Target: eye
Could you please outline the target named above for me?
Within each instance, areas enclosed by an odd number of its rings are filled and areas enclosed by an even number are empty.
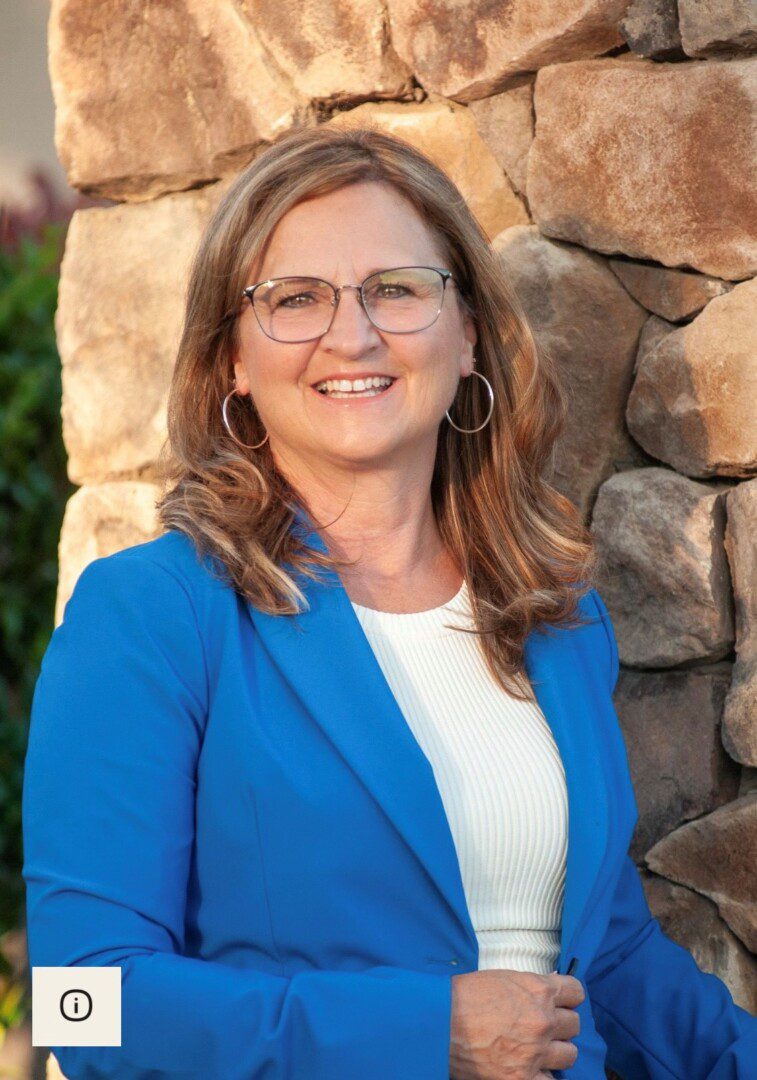
[[[412,295],[412,289],[405,285],[395,282],[384,282],[373,285],[368,292],[368,298],[375,301],[398,299],[408,295]]]
[[[398,295],[411,291],[404,286],[397,284],[384,284],[377,287],[376,292],[380,294],[382,298],[392,298],[392,295]]]
[[[307,306],[307,302],[313,299],[313,294],[301,292],[275,300],[275,307],[283,306],[289,308],[293,308]],[[304,304],[298,303],[301,299],[306,302]]]

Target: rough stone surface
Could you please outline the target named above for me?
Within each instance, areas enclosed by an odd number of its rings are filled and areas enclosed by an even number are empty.
[[[723,723],[723,742],[732,757],[746,765],[757,767],[757,480],[752,480],[735,487],[727,496],[726,504],[727,520],[725,535],[725,544],[734,588],[735,612],[736,660],[730,691],[726,699]]]
[[[739,791],[739,797],[749,793],[757,793],[757,767],[742,766],[741,773],[741,777]]]
[[[727,701],[723,721],[723,742],[728,752],[735,760],[749,764],[757,764],[757,662],[751,657],[747,659],[739,658],[734,666],[733,680]]]
[[[705,816],[684,825],[657,843],[645,857],[650,870],[670,880],[694,889],[714,901],[723,919],[751,952],[757,952],[757,876],[754,871],[757,861],[757,795],[753,794],[741,797]]]
[[[680,30],[684,50],[690,57],[735,56],[757,49],[757,6],[753,0],[678,0]]]
[[[697,273],[638,263],[627,260],[613,259],[608,263],[631,295],[648,310],[666,320],[675,323],[692,317],[702,310],[709,301],[730,291],[733,287],[732,283]]]
[[[570,60],[598,55],[624,43],[617,24],[629,0],[552,0],[548,5],[539,0],[437,0],[430,4],[424,0],[388,0],[392,44],[425,89],[463,103],[490,96],[503,90],[514,75]]]
[[[632,857],[638,861],[661,838],[684,822],[713,810],[737,796],[741,769],[726,754],[721,742],[720,727],[724,699],[730,683],[730,664],[720,662],[709,669],[656,673],[643,673],[627,670],[621,671],[614,701],[625,739],[639,814],[631,846]]]
[[[479,101],[472,102],[469,106],[480,134],[506,173],[516,191],[521,195],[525,195],[527,159],[534,133],[533,106],[533,88],[534,76],[525,76],[523,82],[501,93]]]
[[[684,54],[681,45],[676,0],[633,0],[625,16],[619,23],[619,29],[624,39],[635,53],[645,58],[666,59],[683,58]]]
[[[474,118],[467,108],[434,97],[420,104],[408,105],[397,103],[367,103],[351,110],[338,113],[329,121],[330,125],[345,128],[364,125],[371,126],[403,139],[419,149],[445,170],[458,187],[489,238],[511,225],[530,222],[529,216],[494,155],[478,132]]]
[[[165,438],[165,407],[184,314],[184,293],[191,258],[201,233],[228,183],[224,182],[192,192],[174,194],[149,203],[77,210],[70,222],[62,264],[55,324],[62,365],[62,402],[63,436],[68,455],[68,474],[74,484],[85,484],[129,474],[138,476],[156,460]]]
[[[65,607],[81,572],[94,559],[109,555],[124,548],[156,538],[164,532],[158,520],[155,503],[162,491],[157,484],[135,481],[122,481],[82,487],[72,495],[66,504],[59,547],[59,576],[55,618],[56,626],[62,621]]]
[[[645,322],[640,335],[634,367],[634,377],[641,363],[645,360],[648,354],[653,351],[668,334],[677,328],[676,326],[652,314]]]
[[[652,913],[658,920],[664,933],[691,953],[700,970],[715,975],[727,984],[737,1005],[757,1016],[757,961],[721,919],[715,904],[695,891],[673,883],[642,869],[640,875],[646,898]]]
[[[635,668],[664,668],[695,661],[717,661],[728,657],[734,645],[734,632],[730,577],[723,541],[725,525],[725,488],[698,483],[664,468],[652,467],[621,472],[607,480],[599,490],[591,525],[599,554],[598,587],[612,615],[622,663]]]
[[[280,69],[300,93],[314,100],[355,101],[378,97],[396,97],[409,91],[412,85],[412,71],[397,55],[389,40],[388,16],[384,5],[370,0],[299,0],[295,3],[271,3],[267,0],[239,0],[239,8],[265,48],[271,67]]]
[[[139,201],[232,174],[253,157],[255,150],[306,116],[307,100],[272,62],[250,22],[241,18],[233,0],[166,0],[158,4],[125,4],[116,0],[53,0],[48,33],[51,83],[56,107],[55,144],[70,185],[88,194],[118,200]]]
[[[536,133],[528,160],[527,197],[535,221],[546,235],[580,243],[594,250],[654,260],[668,266],[685,266],[732,281],[752,277],[757,271],[757,203],[752,196],[755,149],[754,101],[757,96],[757,67],[749,59],[690,63],[660,63],[636,58],[631,62],[610,58],[556,64],[539,70],[535,85]]]
[[[499,234],[493,242],[539,347],[554,359],[569,400],[569,416],[566,430],[556,445],[553,484],[578,506],[586,519],[600,483],[620,467],[634,463],[634,448],[624,428],[623,415],[631,379],[637,341],[647,313],[628,295],[602,258],[578,247],[545,239],[534,226],[516,226]]]
[[[630,432],[650,455],[693,477],[724,476],[747,477],[757,473],[757,279],[739,284],[724,296],[714,298],[694,321],[665,336],[655,349],[648,351],[640,363],[629,398],[626,417]]]

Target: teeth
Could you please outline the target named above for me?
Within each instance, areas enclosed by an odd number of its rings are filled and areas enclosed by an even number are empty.
[[[347,380],[329,380],[316,384],[316,390],[323,392],[359,392],[373,388],[380,388],[388,386],[394,381],[391,377],[381,377],[371,377],[367,379]]]

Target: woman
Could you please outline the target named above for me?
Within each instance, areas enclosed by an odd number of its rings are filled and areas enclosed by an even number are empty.
[[[590,534],[543,474],[565,414],[554,373],[535,345],[484,235],[451,180],[415,149],[378,131],[319,128],[290,133],[240,174],[211,220],[191,270],[185,323],[169,400],[168,489],[158,505],[165,535],[92,562],[82,573],[45,656],[35,695],[23,792],[30,965],[122,968],[122,1045],[53,1047],[67,1077],[346,1080],[603,1077],[605,1060],[625,1077],[745,1079],[755,1060],[757,1022],[652,919],[628,847],[637,814],[622,738],[611,702],[619,658],[607,611],[589,580],[594,561]]]

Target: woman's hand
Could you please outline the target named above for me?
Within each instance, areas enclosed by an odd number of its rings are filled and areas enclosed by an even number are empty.
[[[577,1046],[567,1041],[580,1033],[580,1018],[574,1010],[585,998],[584,986],[574,977],[555,973],[544,975],[507,969],[490,969],[452,976],[452,1002],[450,1060],[450,1077],[454,1080],[530,1080],[552,1076],[547,1070],[570,1068],[578,1058]]]

